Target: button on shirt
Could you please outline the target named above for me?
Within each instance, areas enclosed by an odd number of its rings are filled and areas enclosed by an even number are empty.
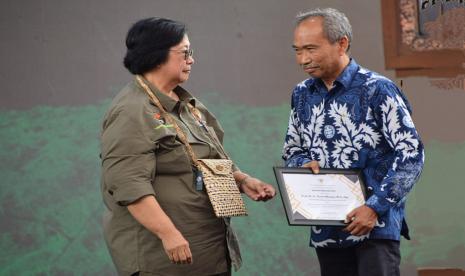
[[[362,169],[367,191],[366,205],[374,210],[378,215],[378,221],[370,233],[363,236],[355,236],[342,231],[343,227],[311,227],[311,247],[348,247],[366,239],[384,239],[399,240],[402,233],[408,239],[408,231],[404,216],[405,201],[407,195],[419,177],[424,163],[424,154],[423,145],[411,119],[411,109],[404,95],[392,81],[378,74],[361,67],[352,58],[348,65],[336,80],[332,89],[328,91],[322,80],[311,78],[299,83],[293,91],[290,118],[283,151],[283,158],[287,167],[300,167],[304,164],[314,160],[323,168],[352,169]]]

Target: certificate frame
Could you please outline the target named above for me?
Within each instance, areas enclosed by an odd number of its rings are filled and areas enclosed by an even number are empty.
[[[290,192],[284,178],[284,174],[292,174],[303,175],[306,177],[312,175],[316,176],[325,175],[343,175],[357,180],[355,185],[363,197],[363,204],[367,197],[365,183],[363,176],[362,171],[357,169],[320,169],[319,174],[314,174],[310,168],[305,168],[273,167],[282,201],[288,222],[289,226],[309,226],[313,225],[318,226],[344,226],[348,225],[343,220],[331,219],[312,219],[306,218],[302,215],[299,214],[295,215],[291,202]]]

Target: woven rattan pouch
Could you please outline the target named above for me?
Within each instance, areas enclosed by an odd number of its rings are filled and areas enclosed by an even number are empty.
[[[202,171],[204,184],[208,195],[216,216],[221,217],[242,216],[247,214],[246,208],[232,173],[232,161],[227,159],[198,159],[199,163],[199,169]]]

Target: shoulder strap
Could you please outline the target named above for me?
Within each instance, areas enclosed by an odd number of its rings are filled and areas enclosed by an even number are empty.
[[[212,142],[216,144],[221,152],[225,158],[231,160],[229,156],[226,152],[221,142],[217,137],[215,133],[214,135],[211,130],[207,127],[206,123],[207,122],[202,120],[202,117],[200,111],[191,104],[189,103],[186,105],[189,107],[190,111],[193,116],[204,129],[206,133],[210,138]]]
[[[145,84],[140,75],[136,75],[136,78],[139,84],[144,90],[149,97],[152,102],[160,109],[161,115],[165,118],[168,123],[173,125],[181,141],[186,148],[189,156],[190,156],[191,160],[195,167],[199,167],[198,159],[197,159],[193,150],[189,143],[186,135],[180,128],[176,122],[166,110],[162,105],[160,101],[146,84]]]

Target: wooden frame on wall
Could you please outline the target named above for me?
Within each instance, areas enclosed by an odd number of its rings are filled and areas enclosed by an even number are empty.
[[[387,69],[395,69],[397,77],[419,76],[438,77],[454,77],[461,74],[465,74],[465,32],[463,26],[465,23],[465,16],[465,4],[463,0],[447,0],[447,2],[452,1],[457,1],[457,5],[464,5],[463,10],[461,7],[454,10],[449,10],[447,16],[441,16],[434,22],[427,23],[429,28],[432,32],[427,36],[419,34],[419,6],[425,9],[429,7],[434,8],[439,8],[442,15],[442,0],[381,0],[385,61],[385,65]],[[458,21],[459,25],[454,28],[455,21]]]

